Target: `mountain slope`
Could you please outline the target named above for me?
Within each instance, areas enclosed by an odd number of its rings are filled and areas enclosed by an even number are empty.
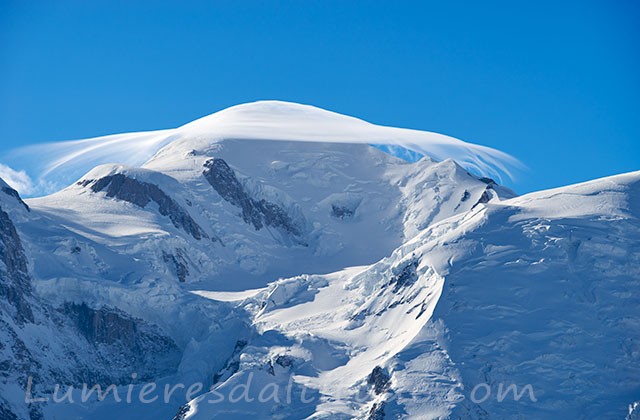
[[[142,168],[131,168],[118,165],[103,165],[90,172],[71,187],[50,196],[28,200],[35,211],[72,228],[82,236],[110,247],[136,249],[135,258],[152,262],[153,270],[163,266],[167,255],[172,267],[178,261],[183,281],[214,283],[216,288],[244,288],[261,287],[274,278],[306,272],[329,272],[346,266],[375,262],[430,223],[470,209],[478,202],[513,196],[511,192],[490,181],[477,179],[452,161],[435,162],[427,158],[411,165],[367,145],[272,141],[222,140],[202,142],[196,140],[169,145]],[[223,279],[230,276],[244,276],[243,283],[230,285]],[[118,191],[114,190],[113,178],[119,179]],[[170,161],[160,157],[170,155]]]
[[[101,164],[59,193],[23,201],[12,188],[0,183],[0,334],[0,412],[3,418],[219,418],[504,418],[519,412],[522,418],[581,418],[625,416],[628,405],[640,400],[640,359],[638,319],[640,172],[518,197],[492,180],[472,175],[454,160],[424,157],[410,164],[364,142],[406,146],[413,141],[441,156],[456,148],[467,168],[479,168],[498,155],[434,134],[382,127],[307,106],[274,102],[262,102],[234,107],[171,131],[114,136],[103,147],[122,144],[131,152],[151,145],[156,154],[135,165]],[[153,403],[119,402],[112,398],[79,403],[81,383],[110,385],[121,395],[142,392],[151,380],[157,387],[185,385],[178,391]],[[56,383],[75,387],[75,402],[24,404],[24,394],[30,374],[35,396],[51,397]],[[83,149],[75,158],[92,162],[96,156]],[[464,156],[479,158],[474,167]],[[102,147],[89,139],[89,149]],[[56,161],[64,168],[66,155]]]
[[[42,393],[51,391],[49,384],[85,382],[99,384],[121,384],[127,382],[131,371],[141,371],[141,380],[149,380],[174,369],[180,360],[176,344],[154,325],[133,317],[112,306],[103,304],[93,307],[70,300],[59,306],[54,306],[34,293],[33,282],[29,272],[30,263],[24,248],[23,239],[16,229],[14,220],[31,221],[33,216],[15,191],[0,182],[0,290],[0,362],[2,367],[0,378],[0,413],[3,419],[42,418],[42,404],[25,404],[25,400],[42,398]]]
[[[228,396],[231,386],[246,383],[251,374],[254,396],[274,377],[283,385],[291,378],[300,387],[306,387],[307,405],[296,394],[291,405],[270,402],[248,408],[252,414],[265,419],[274,410],[285,418],[295,418],[305,405],[314,418],[395,418],[402,415],[411,418],[505,418],[521,412],[522,418],[621,418],[640,393],[640,354],[637,342],[639,321],[637,289],[639,285],[640,172],[534,194],[483,206],[431,226],[377,264],[330,275],[295,278],[275,283],[270,289],[240,304],[255,311],[255,321],[264,337],[246,347],[237,373],[216,387],[215,392]],[[236,404],[208,404],[217,394],[211,392],[191,402],[186,418],[243,418],[249,411],[238,412]],[[286,398],[282,385],[280,399]]]
[[[14,212],[15,229],[23,248],[23,262],[31,279],[24,281],[42,309],[42,327],[55,332],[61,324],[71,331],[52,356],[76,352],[87,356],[75,361],[59,362],[58,371],[38,379],[37,388],[42,395],[52,391],[53,384],[76,385],[90,373],[91,380],[123,386],[138,369],[137,381],[153,378],[169,382],[207,381],[224,367],[237,346],[258,334],[246,309],[229,302],[206,299],[207,291],[244,290],[266,286],[275,279],[305,272],[330,272],[350,265],[372,263],[433,222],[466,211],[483,202],[509,197],[514,194],[486,179],[474,177],[451,160],[436,162],[426,157],[412,165],[364,144],[225,139],[201,132],[172,141],[142,167],[109,164],[96,167],[71,186],[55,194],[22,202],[16,192],[7,193],[22,213]],[[80,417],[84,407],[71,404],[36,404],[36,411],[47,416]],[[168,416],[179,407],[178,395],[163,405],[128,407],[144,416]],[[105,403],[91,405],[94,417],[109,416],[115,406]],[[101,357],[108,357],[114,351],[121,365],[106,372]],[[21,371],[8,352],[5,361],[10,370]],[[23,417],[26,409],[14,399],[12,403]],[[144,364],[165,357],[157,368]],[[34,336],[38,341],[49,335],[37,332]],[[134,354],[142,350],[148,358],[141,359]],[[36,366],[42,355],[27,363]],[[26,377],[18,381],[24,388]],[[128,351],[117,350],[123,344]]]

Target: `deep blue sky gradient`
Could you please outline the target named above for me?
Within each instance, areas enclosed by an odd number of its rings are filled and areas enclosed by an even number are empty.
[[[435,131],[500,149],[520,158],[530,169],[511,184],[520,193],[640,169],[640,3],[632,1],[439,2],[377,1],[179,1],[44,1],[36,2],[0,0],[0,152],[31,143],[82,138],[114,133],[174,127],[235,104],[262,99],[277,99],[311,104],[380,124]]]

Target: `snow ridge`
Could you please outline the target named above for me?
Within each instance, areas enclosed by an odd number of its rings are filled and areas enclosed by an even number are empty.
[[[473,175],[454,160],[423,158],[415,162],[403,161],[366,144],[345,141],[339,136],[353,128],[350,138],[375,134],[367,123],[308,107],[278,103],[258,103],[224,111],[180,128],[185,137],[175,137],[139,166],[105,163],[58,193],[23,201],[17,191],[0,181],[0,322],[5,327],[0,332],[0,416],[13,419],[108,418],[118,417],[204,419],[219,418],[352,419],[508,418],[518,413],[524,418],[635,418],[640,397],[639,298],[640,256],[640,171],[518,197],[491,179]],[[33,374],[39,396],[51,395],[52,384],[111,383],[124,394],[130,384],[139,393],[147,379],[157,384],[203,384],[192,396],[178,393],[167,402],[121,404],[111,399],[100,402],[24,405],[26,374]],[[324,133],[335,140],[323,142],[319,131],[301,142],[300,120]],[[232,398],[236,389],[247,389],[250,399],[239,402]]]

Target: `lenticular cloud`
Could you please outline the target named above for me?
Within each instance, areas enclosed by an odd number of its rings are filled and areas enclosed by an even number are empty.
[[[23,194],[28,195],[41,195],[54,192],[72,183],[95,166],[106,163],[120,163],[133,166],[138,166],[144,163],[158,150],[163,146],[171,142],[171,130],[162,130],[158,131],[112,135],[88,139],[40,144],[25,147],[12,151],[2,159],[13,167],[29,174],[31,189],[22,191],[21,185],[11,185]],[[10,185],[12,181],[6,180]]]
[[[2,158],[2,162],[10,166],[17,173],[24,174],[12,186],[25,195],[41,195],[53,192],[72,183],[98,164],[112,163],[139,166],[151,159],[160,149],[176,140],[193,139],[198,143],[214,142],[224,139],[237,139],[351,143],[362,143],[391,146],[387,150],[403,149],[438,160],[452,159],[473,173],[501,180],[514,179],[514,171],[522,167],[518,160],[503,152],[488,147],[466,142],[438,133],[407,129],[380,126],[355,118],[320,109],[312,106],[276,101],[261,101],[232,107],[202,118],[175,129],[112,135],[88,139],[34,145],[15,150]],[[11,184],[12,179],[6,181]]]

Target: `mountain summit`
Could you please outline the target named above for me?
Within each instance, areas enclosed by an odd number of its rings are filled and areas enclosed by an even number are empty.
[[[24,201],[16,191],[0,181],[0,417],[4,419],[145,418],[153,419],[272,418],[295,419],[506,418],[518,413],[524,418],[637,418],[640,404],[640,321],[638,289],[640,285],[640,171],[519,197],[489,177],[477,176],[463,160],[439,158],[438,150],[465,150],[482,164],[485,149],[432,133],[383,127],[308,106],[269,101],[233,107],[175,129],[123,135],[72,144],[49,170],[62,170],[78,163],[100,163],[57,193]],[[369,144],[426,147],[431,151],[415,163],[399,159]],[[141,162],[102,163],[94,151],[128,144]],[[111,390],[105,398],[82,398],[82,383]]]
[[[191,149],[204,149],[219,141],[226,140],[259,140],[357,144],[375,144],[396,154],[411,156],[414,160],[422,156],[428,156],[438,161],[453,159],[466,169],[478,175],[490,177],[497,180],[513,177],[512,173],[521,166],[516,159],[500,151],[483,146],[462,141],[445,135],[423,131],[380,126],[308,105],[277,101],[260,101],[231,107],[173,129],[110,135],[96,138],[28,146],[12,153],[8,163],[14,167],[26,170],[43,191],[50,193],[75,181],[92,168],[101,164],[116,163],[132,166],[141,166],[161,150],[165,160],[180,159],[181,154]]]

